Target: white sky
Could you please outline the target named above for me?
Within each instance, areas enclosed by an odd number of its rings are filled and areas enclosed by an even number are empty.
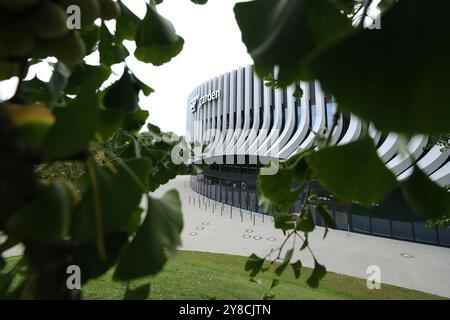
[[[149,120],[165,131],[171,131],[181,135],[185,135],[187,100],[189,93],[198,85],[217,75],[244,65],[253,63],[241,39],[241,34],[234,17],[233,7],[236,2],[242,2],[242,0],[209,0],[206,5],[197,5],[188,0],[165,0],[158,7],[159,13],[171,21],[179,34],[185,41],[184,49],[179,55],[163,66],[157,67],[140,62],[133,58],[127,59],[127,63],[137,77],[152,87],[156,92],[149,96],[141,98],[141,108],[148,110],[150,114]],[[130,0],[124,1],[135,13],[141,17],[145,14],[145,6],[143,0]]]

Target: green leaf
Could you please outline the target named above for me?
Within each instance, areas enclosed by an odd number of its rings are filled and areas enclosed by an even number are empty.
[[[118,1],[121,9],[121,13],[120,18],[115,21],[117,21],[116,30],[116,36],[119,41],[126,40],[134,40],[141,20],[130,10],[129,10],[127,6],[122,3],[122,1]]]
[[[191,0],[193,3],[202,5],[207,3],[209,1],[207,0]]]
[[[169,256],[175,254],[177,248],[181,243],[180,234],[183,228],[183,224],[180,199],[177,191],[171,190],[160,199],[149,198],[149,204],[147,214],[143,223],[130,244],[125,248],[114,274],[114,279],[126,281],[158,273],[164,266]]]
[[[279,285],[280,284],[280,280],[276,279],[273,279],[271,285],[269,289],[270,290]]]
[[[73,263],[81,268],[81,283],[84,284],[89,280],[100,276],[109,270],[113,265],[117,263],[119,255],[124,246],[128,243],[128,239],[129,235],[126,233],[116,233],[111,233],[105,236],[103,241],[105,245],[106,260],[102,260],[99,256],[96,242],[92,241],[76,245],[73,249]]]
[[[289,264],[292,258],[293,254],[293,249],[289,249],[286,253],[284,258],[282,262],[275,270],[275,275],[276,273],[279,277],[281,275]]]
[[[150,191],[154,191],[160,186],[165,184],[169,181],[177,176],[178,172],[178,168],[170,159],[170,154],[166,152],[165,160],[160,161],[152,172],[150,178]]]
[[[89,55],[97,49],[97,47],[99,39],[100,31],[100,27],[96,25],[91,25],[90,27],[79,30],[79,34],[80,36],[83,40],[85,44],[86,48],[86,56]]]
[[[309,246],[308,233],[305,233],[305,237],[301,247],[300,250],[301,251],[305,249]]]
[[[295,262],[290,264],[291,267],[294,273],[295,278],[298,279],[300,277],[301,273],[302,264],[300,260],[298,260]]]
[[[123,232],[128,233],[133,230],[129,230],[130,223],[135,220],[135,214],[139,215],[139,206],[143,192],[140,185],[148,186],[148,179],[151,169],[151,160],[144,158],[138,159],[130,159],[124,162],[127,167],[132,171],[134,177],[122,166],[113,161],[116,171],[114,172],[107,168],[94,165],[95,173],[98,186],[98,195],[90,183],[76,213],[74,214],[71,229],[72,238],[77,242],[85,242],[94,239],[96,232],[95,228],[96,224],[94,212],[95,204],[95,197],[98,196],[100,203],[100,207],[103,233],[107,234],[111,232]],[[135,180],[136,176],[140,180],[138,184]]]
[[[125,115],[123,111],[112,109],[106,109],[101,111],[98,122],[97,132],[101,141],[105,141],[105,140],[113,135],[122,125],[125,119]]]
[[[28,101],[35,103],[42,103],[48,105],[53,101],[52,94],[48,83],[42,81],[36,77],[35,77],[27,81],[23,81],[22,86],[23,84],[23,92],[26,97]]]
[[[61,241],[66,239],[69,233],[70,217],[70,203],[68,194],[64,185],[61,181],[53,181],[50,185],[45,187],[37,198],[26,204],[7,221],[6,228],[9,234],[21,239],[43,242]]]
[[[442,35],[450,33],[450,25],[447,21],[447,13],[450,9],[450,2],[419,0],[421,1],[398,1],[381,16],[382,25],[380,30],[364,29],[329,47],[311,61],[310,70],[321,82],[324,89],[335,97],[341,109],[352,112],[363,119],[373,122],[379,130],[403,132],[412,134],[449,132],[450,126],[450,103],[445,94],[438,94],[446,91],[450,82],[450,42],[443,39]]]
[[[297,84],[295,87],[295,92],[294,90],[293,97],[298,100],[300,100],[301,99],[303,95],[303,91],[301,87]]]
[[[258,191],[260,195],[260,201],[262,206],[269,207],[274,203],[281,212],[288,210],[299,197],[303,189],[301,185],[305,178],[307,166],[302,154],[299,154],[280,164],[280,167],[276,175],[259,175],[257,182]]]
[[[428,219],[437,219],[450,214],[450,193],[439,186],[434,182],[418,168],[414,167],[413,173],[407,180],[403,181],[400,185],[404,196],[411,208],[417,215],[422,216]]]
[[[274,227],[283,231],[283,233],[288,230],[293,229],[295,226],[295,222],[292,215],[284,213],[273,212],[272,214],[274,221]]]
[[[144,126],[149,115],[149,111],[139,109],[135,109],[135,110],[126,113],[123,126],[123,129],[129,131],[133,132],[138,131]]]
[[[100,40],[98,47],[99,52],[100,56],[100,62],[102,65],[109,66],[119,63],[124,62],[125,58],[129,56],[129,52],[122,44],[119,39],[112,35],[104,23],[102,23],[99,36]]]
[[[337,197],[341,200],[349,202],[354,201],[369,205],[375,202],[383,200],[385,194],[394,188],[397,184],[396,180],[392,173],[388,170],[378,156],[373,142],[370,137],[366,136],[359,140],[342,146],[334,146],[309,154],[306,158],[308,164],[314,171],[322,186],[326,188]]]
[[[70,156],[87,148],[88,141],[92,140],[94,136],[96,128],[99,111],[95,85],[94,86],[92,81],[88,81],[82,88],[79,95],[65,107],[59,107],[52,109],[56,119],[56,123],[49,131],[45,139],[43,150],[44,155],[47,159],[62,158]]]
[[[54,69],[51,77],[48,84],[52,96],[52,100],[54,101],[58,100],[61,95],[62,92],[65,88],[68,82],[69,77],[71,76],[71,72],[66,65],[62,62],[58,62],[54,65]]]
[[[92,81],[95,88],[99,88],[109,77],[111,74],[111,67],[101,65],[95,66],[79,63],[72,72],[72,74],[69,79],[65,91],[66,94],[77,95],[80,91],[86,79],[90,79]]]
[[[321,279],[326,275],[326,269],[323,265],[319,264],[317,260],[314,257],[314,267],[313,271],[310,276],[307,280],[307,284],[312,288],[317,288]]]
[[[122,77],[114,83],[108,88],[103,101],[104,106],[108,108],[126,111],[132,111],[138,107],[139,97],[139,92],[140,88],[136,83],[134,77],[128,70],[128,68],[125,68]]]
[[[255,63],[255,69],[259,76],[264,76],[270,73],[276,65],[280,67],[277,77],[280,86],[286,86],[297,80],[304,79],[307,75],[303,69],[308,56],[325,46],[336,41],[344,35],[352,31],[351,23],[330,1],[304,0],[281,0],[277,1],[267,0],[258,0],[239,3],[235,7],[235,16],[242,33],[242,39]]]
[[[145,96],[149,96],[150,94],[155,92],[154,89],[147,85],[141,81],[135,76],[135,81],[140,89],[142,90],[142,92]]]
[[[337,229],[336,223],[335,222],[328,212],[326,208],[321,204],[318,204],[316,207],[317,211],[321,217],[324,223],[326,228]]]
[[[175,56],[179,54],[183,47],[184,41],[182,37],[178,36],[171,22],[166,19],[157,13],[155,6],[151,5],[148,5],[146,15],[139,27],[137,32],[135,57],[139,60],[147,63],[151,63],[157,66],[161,65],[171,60]]]
[[[315,226],[314,220],[309,205],[305,207],[306,212],[300,219],[297,225],[297,230],[299,230],[306,233],[310,232],[314,230]]]
[[[265,259],[259,257],[255,254],[254,253],[250,255],[245,264],[245,271],[250,271],[250,277],[254,277],[260,272],[263,265],[265,261]]]
[[[148,283],[149,284],[144,284],[134,289],[130,289],[127,285],[127,288],[123,300],[145,300],[149,297],[150,293],[150,284]]]
[[[4,61],[0,59],[0,81],[7,80],[11,78],[19,75],[20,71],[20,64],[18,63],[12,63],[8,61]]]

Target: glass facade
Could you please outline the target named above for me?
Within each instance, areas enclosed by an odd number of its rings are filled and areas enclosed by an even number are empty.
[[[398,190],[390,193],[382,203],[377,203],[370,207],[365,207],[355,204],[343,204],[338,201],[317,183],[313,183],[312,189],[326,205],[337,226],[341,230],[391,238],[450,247],[450,229],[445,229],[438,227],[431,228],[426,225],[426,221],[414,215]],[[196,176],[191,177],[191,188],[198,193],[214,200],[232,206],[246,210],[266,214],[271,212],[266,212],[259,206],[258,195],[256,191],[256,181],[258,169],[258,165],[225,165],[212,165],[210,170]],[[323,222],[318,213],[312,212],[317,225],[322,226]],[[290,212],[299,210],[301,196],[294,204]]]

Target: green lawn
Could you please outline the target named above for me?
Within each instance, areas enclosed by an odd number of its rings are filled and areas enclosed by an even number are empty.
[[[149,277],[133,282],[131,288],[137,287],[143,284],[151,283],[150,299],[260,299],[274,277],[274,273],[262,273],[258,278],[262,280],[262,285],[249,281],[248,274],[244,271],[245,257],[197,252],[180,252],[178,256],[172,258],[161,273],[155,277]],[[364,280],[329,272],[321,282],[318,289],[310,289],[305,282],[312,269],[303,268],[301,278],[296,281],[290,269],[280,278],[281,282],[273,291],[276,299],[437,299],[441,297],[388,285],[382,285],[380,290],[368,290]],[[111,281],[111,272],[99,278],[91,281],[82,288],[84,297],[88,299],[122,299],[126,285],[122,283]]]

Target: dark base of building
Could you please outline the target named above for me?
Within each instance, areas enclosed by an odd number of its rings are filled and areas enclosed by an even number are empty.
[[[317,183],[313,183],[312,189],[326,205],[338,228],[346,231],[427,244],[450,247],[450,230],[439,227],[428,228],[423,218],[416,216],[409,208],[399,190],[394,191],[387,195],[385,201],[368,208],[353,204],[345,204],[338,201]],[[190,185],[193,190],[201,195],[216,201],[245,210],[270,215],[270,212],[266,212],[260,207],[256,190],[257,166],[253,165],[213,165],[210,170],[196,176],[191,177]],[[320,226],[324,225],[320,216],[313,209],[313,214],[316,224]],[[289,212],[294,212],[300,209],[300,197]]]

